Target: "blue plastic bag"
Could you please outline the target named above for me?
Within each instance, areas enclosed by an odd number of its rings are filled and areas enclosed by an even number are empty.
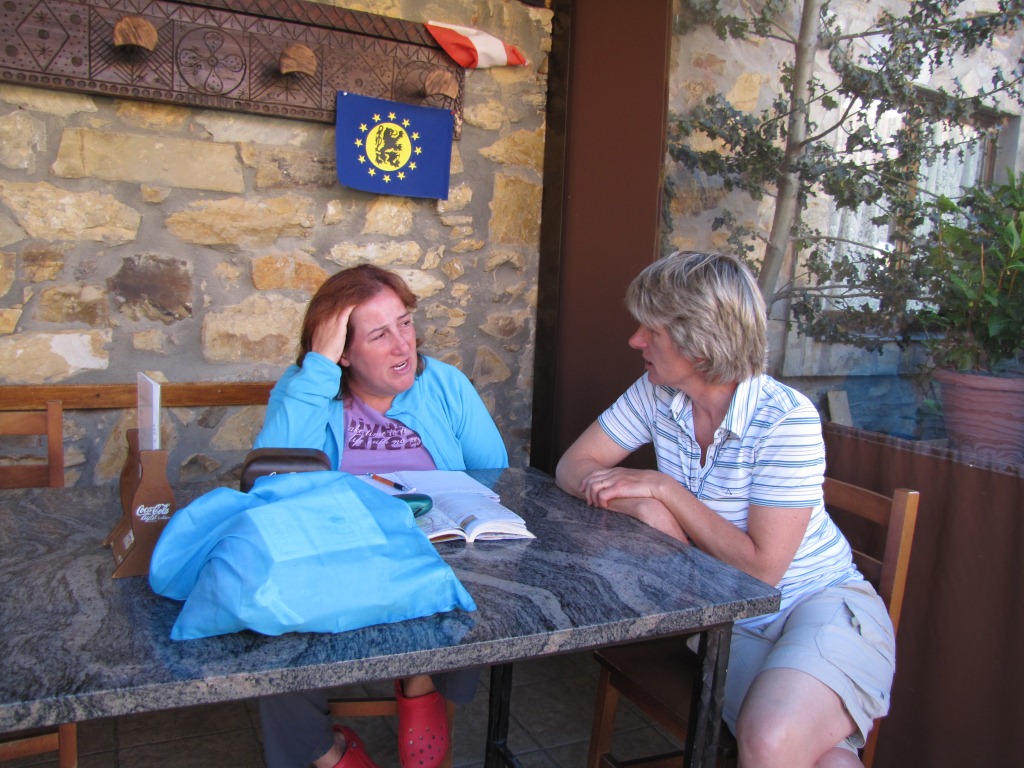
[[[272,636],[288,632],[340,632],[376,624],[395,622],[459,608],[470,612],[477,608],[471,596],[416,525],[408,505],[346,473],[325,471],[263,476],[248,494],[222,487],[204,495],[174,514],[157,541],[150,564],[149,584],[157,594],[186,602],[171,631],[171,639],[192,639],[249,629]]]

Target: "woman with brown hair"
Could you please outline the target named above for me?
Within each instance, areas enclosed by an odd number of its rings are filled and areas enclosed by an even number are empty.
[[[308,306],[302,328],[297,363],[286,370],[271,392],[264,425],[254,447],[317,448],[329,455],[333,468],[354,474],[424,469],[456,470],[502,468],[509,464],[506,449],[491,416],[468,378],[452,366],[419,354],[412,315],[417,299],[399,275],[372,265],[360,265],[335,274],[320,287]],[[262,698],[260,705],[267,768],[363,768],[375,766],[351,729],[331,725],[325,690]],[[437,766],[449,750],[445,698],[462,701],[472,697],[478,675],[471,671],[434,676],[416,675],[394,684],[399,705],[399,751],[402,768]],[[333,585],[311,585],[326,590]]]

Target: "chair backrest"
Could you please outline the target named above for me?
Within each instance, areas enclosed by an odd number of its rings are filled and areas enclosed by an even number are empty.
[[[0,412],[0,436],[46,436],[47,459],[45,464],[40,462],[0,465],[0,489],[39,487],[64,487],[64,455],[62,421],[63,411],[61,401],[48,401],[46,411],[16,411]]]
[[[896,489],[891,497],[827,477],[824,484],[824,497],[826,508],[849,540],[854,551],[855,563],[865,578],[873,584],[887,606],[894,628],[898,627],[906,586],[913,537],[916,524],[920,493],[906,489]]]
[[[906,489],[896,489],[891,497],[827,477],[824,483],[824,502],[831,516],[851,543],[855,563],[861,572],[875,587],[888,609],[895,633],[898,629],[905,593],[913,536],[916,525],[920,493]],[[861,760],[865,768],[871,768],[878,745],[878,737],[881,720],[877,718],[861,752]]]

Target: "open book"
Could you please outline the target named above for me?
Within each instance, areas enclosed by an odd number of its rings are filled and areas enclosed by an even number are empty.
[[[521,517],[501,504],[498,496],[488,487],[461,471],[435,470],[403,471],[383,473],[379,476],[398,484],[403,488],[396,488],[367,476],[361,477],[379,490],[395,495],[405,492],[415,492],[429,495],[433,502],[432,508],[415,521],[432,542],[462,539],[469,541],[521,538],[535,538]]]

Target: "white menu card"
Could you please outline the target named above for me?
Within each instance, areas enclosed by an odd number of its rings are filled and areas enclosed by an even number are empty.
[[[139,447],[140,450],[160,450],[160,384],[140,371],[137,375]]]

